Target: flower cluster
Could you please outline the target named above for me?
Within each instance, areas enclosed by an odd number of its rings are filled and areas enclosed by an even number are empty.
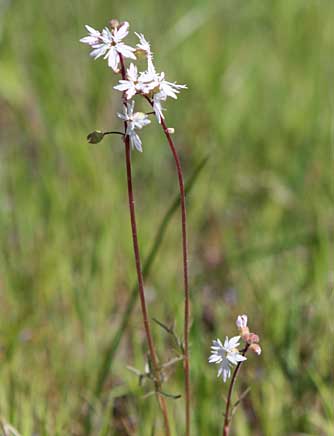
[[[222,376],[224,383],[231,375],[231,366],[236,365],[248,359],[245,357],[246,351],[251,350],[260,356],[261,352],[261,348],[259,344],[259,337],[255,334],[250,332],[247,324],[248,320],[247,315],[241,315],[237,317],[236,325],[241,335],[233,337],[230,339],[226,336],[224,344],[218,339],[212,341],[211,354],[208,360],[211,363],[219,364],[218,373],[218,377]],[[245,348],[240,352],[238,348],[240,345],[241,338],[245,343]]]
[[[139,151],[142,151],[141,141],[135,130],[140,129],[144,126],[150,123],[146,114],[139,112],[134,112],[134,101],[132,100],[134,96],[140,94],[150,101],[159,124],[164,119],[162,103],[166,101],[168,97],[177,99],[177,95],[181,89],[187,88],[186,85],[180,85],[166,80],[164,72],[157,72],[153,62],[153,55],[150,44],[141,33],[134,33],[139,40],[134,48],[124,43],[123,40],[129,33],[129,22],[124,22],[120,23],[116,20],[111,20],[110,24],[110,28],[105,27],[101,32],[87,25],[85,26],[89,34],[79,40],[93,48],[90,54],[94,59],[102,57],[108,60],[108,66],[116,73],[121,73],[122,77],[114,88],[123,93],[124,107],[124,113],[118,115],[127,123],[126,134],[130,139],[131,145]],[[139,72],[137,67],[132,61],[126,70],[124,66],[123,58],[127,58],[135,60],[143,53],[146,59],[146,70]]]

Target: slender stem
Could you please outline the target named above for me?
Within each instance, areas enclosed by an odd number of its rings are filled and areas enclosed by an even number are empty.
[[[123,132],[115,131],[108,131],[103,133],[105,134],[104,135],[112,134],[116,134],[119,135],[124,136],[124,133]]]
[[[95,388],[95,396],[99,397],[108,374],[119,345],[128,323],[138,297],[138,287],[136,283],[133,287],[120,323],[109,346],[106,351],[99,370]],[[156,234],[148,254],[144,262],[142,270],[144,279],[144,281],[149,274],[152,266],[163,240],[168,226],[175,212],[178,208],[180,200],[178,193],[167,210],[156,232]],[[191,191],[198,177],[208,161],[208,157],[206,156],[199,163],[185,184],[185,190],[186,194]]]
[[[183,265],[184,287],[184,361],[185,383],[185,404],[186,426],[186,436],[190,436],[190,373],[189,350],[189,337],[190,315],[190,296],[188,274],[188,254],[187,231],[187,222],[184,185],[181,163],[172,139],[164,120],[162,118],[161,123],[175,161],[178,177],[180,193],[181,214],[182,228]]]
[[[190,404],[191,400],[190,383],[190,373],[189,350],[189,337],[190,315],[190,296],[188,274],[188,252],[187,229],[187,221],[185,197],[184,181],[181,163],[173,141],[164,119],[160,118],[161,125],[166,137],[174,159],[176,167],[178,179],[180,195],[182,230],[183,267],[184,291],[184,363],[185,385],[185,406],[186,428],[186,436],[190,436]],[[153,107],[152,101],[148,98],[146,98],[152,106]]]
[[[124,137],[126,168],[127,176],[128,198],[131,224],[133,245],[135,260],[138,284],[140,300],[144,326],[149,352],[154,374],[154,381],[156,394],[161,408],[164,420],[165,432],[167,436],[170,436],[170,428],[167,407],[165,399],[159,392],[161,385],[160,370],[150,326],[148,312],[145,298],[143,274],[142,272],[139,247],[137,233],[137,229],[135,211],[135,205],[132,182],[131,159],[131,148],[129,136],[125,135]],[[126,77],[124,62],[122,55],[119,54],[121,66],[121,71],[122,77],[125,81]],[[124,127],[126,133],[127,127],[127,123],[125,120]]]
[[[231,405],[232,393],[238,375],[242,364],[242,362],[239,362],[235,368],[235,369],[232,375],[231,381],[228,392],[226,404],[225,415],[223,431],[223,436],[229,436],[230,426],[231,421],[232,417],[230,417],[230,409]],[[244,356],[246,353],[250,345],[246,345],[245,349],[240,353]]]

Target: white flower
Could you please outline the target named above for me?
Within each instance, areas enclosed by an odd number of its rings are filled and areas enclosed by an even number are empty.
[[[165,72],[157,73],[155,68],[151,56],[148,59],[148,67],[147,71],[141,73],[138,80],[141,84],[141,92],[146,95],[153,95],[153,107],[159,124],[164,117],[162,111],[163,109],[161,105],[161,101],[166,101],[167,97],[171,97],[177,100],[177,95],[180,91],[180,89],[184,89],[188,86],[169,82],[165,80]]]
[[[124,113],[118,113],[118,117],[127,123],[126,135],[130,136],[129,137],[132,148],[136,148],[138,151],[142,152],[142,143],[137,133],[136,134],[136,129],[141,129],[146,125],[150,123],[150,121],[145,113],[139,112],[134,112],[134,101],[130,102],[132,103],[127,103],[124,107]]]
[[[101,35],[100,31],[96,30],[90,26],[89,25],[85,25],[86,30],[89,32],[89,36],[84,37],[80,39],[80,42],[85,43],[91,46],[100,43],[101,39]]]
[[[164,119],[163,110],[161,103],[162,101],[166,101],[167,97],[164,93],[160,92],[158,93],[153,95],[153,108],[157,119],[159,123],[161,123],[161,119]]]
[[[124,92],[125,92],[127,100],[131,99],[140,89],[141,89],[140,84],[138,81],[138,73],[137,68],[132,62],[127,70],[127,80],[120,80],[118,85],[114,86],[114,89]]]
[[[144,52],[148,58],[152,58],[153,54],[152,53],[150,44],[145,38],[143,34],[134,32],[139,39],[139,43],[136,44],[137,49]]]
[[[120,61],[119,54],[120,54],[127,58],[137,59],[134,53],[135,49],[121,42],[128,34],[129,24],[128,22],[123,22],[118,27],[111,30],[106,27],[100,32],[87,25],[85,26],[89,33],[89,36],[80,39],[80,41],[89,45],[94,49],[90,54],[94,59],[104,56],[104,59],[108,59],[108,66],[112,68],[117,73]]]
[[[136,46],[147,53],[147,70],[138,74],[137,68],[132,62],[127,70],[127,78],[120,80],[118,85],[113,88],[125,93],[127,100],[130,100],[135,94],[139,93],[143,95],[148,96],[152,99],[153,108],[159,123],[161,123],[161,119],[164,119],[163,110],[161,103],[169,97],[176,99],[180,90],[188,87],[185,85],[179,85],[165,80],[165,72],[157,73],[153,63],[150,45],[142,34],[137,34],[141,42]]]
[[[148,67],[147,71],[141,73],[139,79],[143,84],[144,82],[149,90],[154,90],[157,92],[164,92],[166,95],[176,99],[180,89],[185,89],[188,87],[185,85],[180,85],[165,80],[165,72],[157,73],[152,60],[148,63]]]
[[[180,91],[178,90],[182,89],[186,89],[188,87],[185,85],[179,85],[175,83],[169,82],[165,80],[165,74],[162,72],[159,77],[160,91],[165,93],[166,95],[171,97],[175,99],[177,99],[177,95]]]
[[[219,339],[213,340],[213,344],[211,347],[211,353],[212,353],[208,359],[209,363],[214,363],[219,365],[218,373],[217,377],[222,376],[224,383],[231,375],[231,366],[236,365],[240,362],[247,360],[246,356],[242,356],[237,348],[240,344],[240,336],[235,336],[230,339],[229,340],[227,336],[223,345]]]
[[[247,327],[248,318],[247,315],[243,314],[238,316],[236,321],[236,325],[238,328],[239,329],[243,329]]]

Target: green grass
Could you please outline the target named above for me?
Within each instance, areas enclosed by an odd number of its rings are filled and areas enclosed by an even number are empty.
[[[167,122],[176,129],[175,138],[187,179],[206,154],[210,158],[187,198],[190,238],[192,309],[191,353],[194,435],[220,434],[226,386],[216,378],[216,369],[207,363],[211,339],[235,334],[235,315],[247,312],[252,329],[261,335],[262,358],[251,356],[238,381],[239,394],[248,386],[252,388],[232,422],[235,436],[328,435],[334,433],[332,317],[333,303],[333,141],[334,3],[329,0],[239,0],[167,2],[147,0],[140,2],[10,0],[0,4],[0,417],[26,436],[85,435],[85,417],[90,409],[93,436],[127,434],[123,424],[133,425],[139,435],[150,436],[158,412],[154,397],[142,398],[152,388],[147,382],[142,388],[127,365],[144,370],[146,348],[139,307],[135,307],[99,397],[94,396],[97,377],[106,353],[122,319],[135,277],[128,212],[123,147],[119,138],[106,138],[102,144],[88,146],[84,137],[95,128],[110,130],[121,126],[114,113],[120,108],[119,94],[111,88],[116,80],[105,62],[89,60],[88,48],[78,42],[86,23],[100,29],[113,16],[130,21],[133,31],[143,32],[152,41],[156,62],[170,80],[189,85],[177,101],[168,102]],[[172,157],[157,125],[143,130],[144,154],[132,154],[140,241],[143,257],[147,256],[157,230],[178,190]],[[167,324],[175,322],[177,333],[182,333],[183,305],[179,213],[173,215],[146,283],[151,316]],[[175,436],[184,433],[183,400],[168,400]],[[158,325],[152,324],[162,362],[174,355],[168,337]],[[183,393],[183,374],[180,362],[164,387],[169,394]],[[161,421],[156,420],[155,435],[161,434]]]

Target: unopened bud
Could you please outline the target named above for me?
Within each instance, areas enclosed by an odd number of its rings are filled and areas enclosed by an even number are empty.
[[[253,351],[255,354],[260,355],[261,355],[262,351],[262,350],[259,344],[257,343],[253,343],[249,346],[249,350]]]
[[[175,133],[175,129],[173,128],[167,128],[167,132],[170,134],[174,134]]]
[[[245,335],[244,334],[243,338],[248,344],[259,343],[260,339],[258,335],[254,333],[249,333]]]
[[[249,329],[247,325],[248,319],[247,315],[243,314],[245,315],[240,315],[238,316],[236,321],[236,325],[240,333],[240,335],[243,339],[243,340],[247,341],[247,338],[250,333]]]
[[[248,319],[247,315],[243,314],[244,315],[240,315],[237,317],[236,324],[238,328],[239,329],[246,328],[247,326]]]
[[[109,24],[110,28],[115,29],[117,29],[120,23],[119,22],[117,19],[111,19],[109,22]]]
[[[87,141],[92,144],[96,144],[102,141],[104,137],[105,134],[103,132],[96,130],[87,135]]]

